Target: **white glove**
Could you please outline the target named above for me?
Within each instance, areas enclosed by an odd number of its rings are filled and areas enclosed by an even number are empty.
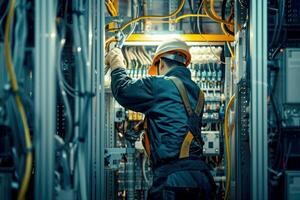
[[[110,70],[112,71],[117,68],[125,68],[124,59],[124,58],[123,54],[120,48],[114,48],[106,55],[105,60],[105,64],[112,69]]]

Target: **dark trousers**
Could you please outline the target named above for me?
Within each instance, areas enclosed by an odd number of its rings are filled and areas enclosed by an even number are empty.
[[[213,179],[209,171],[208,167],[206,167],[205,163],[197,161],[178,161],[181,163],[173,163],[169,165],[165,166],[154,171],[154,175],[153,184],[148,193],[148,200],[179,200],[183,199],[196,200],[202,199],[205,200],[209,200],[214,199],[215,195],[215,184]]]

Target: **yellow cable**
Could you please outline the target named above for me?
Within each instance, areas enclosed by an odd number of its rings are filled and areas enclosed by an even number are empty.
[[[114,7],[111,3],[110,0],[109,2],[105,2],[106,6],[108,10],[112,17],[113,16],[117,16],[117,13]]]
[[[191,17],[208,17],[208,15],[206,14],[185,14],[183,15],[182,15],[176,18],[174,21],[176,23],[180,20],[184,18]]]
[[[118,14],[118,13],[114,5],[110,0],[109,2],[110,8],[114,13],[113,17],[114,16],[117,16]]]
[[[230,44],[230,42],[226,42],[231,55],[232,60],[234,57],[234,51]]]
[[[221,28],[222,32],[226,35],[230,35],[229,34],[225,29],[225,26],[222,22],[221,24]]]
[[[235,57],[233,48],[231,47],[230,42],[226,42],[227,45],[231,55],[231,61],[230,59],[231,64],[230,62],[231,72],[233,72],[234,68],[234,57]]]
[[[178,14],[183,7],[185,3],[186,0],[181,0],[181,2],[179,6],[175,11],[168,15],[164,16],[150,16],[152,15],[147,16],[143,16],[133,19],[125,24],[120,28],[118,29],[114,29],[114,31],[122,31],[127,28],[127,27],[133,23],[137,22],[143,19],[160,19],[169,18],[174,16]],[[110,43],[114,41],[115,38],[114,37],[110,37],[110,38],[106,40],[105,45],[106,49],[108,47]],[[168,20],[167,22],[169,22]]]
[[[130,25],[144,19],[163,19],[172,17],[176,15],[180,12],[184,5],[186,0],[181,0],[179,7],[173,12],[172,13],[168,15],[162,16],[153,15],[143,16],[133,19],[125,24],[120,28],[120,31],[122,31],[128,27]]]
[[[214,21],[221,23],[223,23],[229,25],[233,25],[233,23],[220,19],[216,18],[213,14],[209,12],[207,5],[207,0],[203,0],[203,8],[205,12],[208,16],[208,17]]]
[[[232,34],[226,31],[224,23],[221,23],[221,28],[222,32],[226,35],[229,35],[234,36],[234,34]],[[231,13],[231,14],[228,18],[229,20],[232,14],[233,16],[233,13]],[[228,28],[230,28],[229,26]]]
[[[24,107],[20,97],[18,93],[18,85],[13,65],[10,46],[10,28],[12,20],[14,15],[14,11],[16,2],[15,0],[11,0],[10,3],[9,13],[8,14],[5,26],[4,46],[4,50],[6,65],[8,76],[11,82],[11,86],[12,90],[15,94],[15,99],[16,105],[20,114],[23,126],[25,138],[25,143],[27,151],[26,158],[25,170],[24,175],[18,195],[18,200],[22,200],[25,199],[25,195],[28,188],[29,182],[31,177],[32,159],[32,154],[31,149],[32,147],[30,135],[30,131],[28,125],[27,119]]]
[[[229,199],[228,198],[229,190],[230,186],[231,168],[231,160],[229,145],[229,141],[228,126],[229,112],[231,108],[233,105],[235,99],[235,95],[233,95],[230,99],[226,108],[224,123],[225,141],[226,150],[227,168],[226,184],[225,193],[225,200]]]
[[[108,13],[112,16],[113,15],[112,11],[111,11],[108,3],[106,1],[105,3]]]
[[[213,16],[218,19],[222,19],[216,12],[215,8],[214,7],[214,0],[210,0],[210,9]]]
[[[233,71],[234,66],[233,63],[234,55],[234,51],[230,44],[230,42],[226,42],[227,45],[231,55],[231,67]],[[217,15],[214,8],[214,0],[211,0],[211,10],[213,14],[216,17],[221,18],[218,16]],[[222,31],[225,35],[232,35],[228,33],[225,29],[225,24],[223,23],[221,23],[221,27]],[[230,16],[229,17],[230,19]]]
[[[177,22],[185,18],[190,17],[208,17],[208,15],[204,14],[185,14],[183,15],[182,15],[178,17],[173,20],[166,21],[160,20],[151,20],[150,23],[179,23]],[[105,45],[107,48],[110,43],[115,41],[115,38],[114,37],[110,37],[110,38],[106,40],[106,45]],[[117,31],[120,29],[114,28],[109,30],[107,31]],[[203,36],[201,35],[201,37],[205,37]],[[209,42],[208,39],[207,42]]]

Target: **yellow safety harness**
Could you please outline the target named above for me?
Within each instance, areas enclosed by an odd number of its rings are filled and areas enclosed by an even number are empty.
[[[192,109],[190,102],[188,98],[186,90],[182,82],[179,78],[173,76],[167,78],[169,79],[174,83],[178,90],[188,115],[188,121],[189,129],[187,133],[186,134],[181,146],[179,157],[179,159],[185,158],[189,157],[189,153],[191,144],[193,140],[193,139],[202,147],[204,143],[200,135],[201,128],[199,119],[204,105],[204,100],[205,100],[203,92],[199,89],[199,95],[197,104],[195,110]],[[147,120],[145,117],[144,124],[144,129],[145,131],[143,139],[143,144],[147,154],[150,158],[150,141],[147,132],[146,133],[147,127]]]

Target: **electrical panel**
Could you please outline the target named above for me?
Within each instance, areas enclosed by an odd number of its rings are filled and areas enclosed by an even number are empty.
[[[300,104],[300,95],[298,85],[299,81],[300,67],[300,48],[296,49],[286,48],[283,53],[282,64],[283,75],[284,79],[283,86],[284,95],[283,96],[284,100],[283,100],[285,104]]]
[[[203,150],[203,154],[209,156],[215,155],[219,155],[220,153],[220,132],[218,131],[202,131],[201,134],[203,140],[205,144],[204,143]]]
[[[286,4],[285,7],[286,11],[285,18],[286,24],[295,26],[296,25],[300,25],[300,2],[297,0],[286,0]]]
[[[275,92],[278,97],[274,100],[278,100],[278,106],[282,108],[281,119],[282,117],[282,122],[284,127],[300,127],[300,97],[298,85],[299,80],[300,68],[300,48],[287,48],[278,56],[279,60],[280,68],[278,74],[277,86]]]
[[[203,114],[202,123],[210,123],[214,122],[217,123],[221,123],[224,117],[225,106],[224,101],[224,85],[223,87],[224,79],[224,71],[223,66],[224,65],[220,64],[221,59],[222,47],[201,46],[191,46],[190,50],[192,57],[191,63],[190,67],[192,75],[192,79],[197,83],[200,88],[204,93],[205,99]]]
[[[134,127],[142,118],[142,116],[136,116],[139,114],[129,110],[126,110],[117,103],[113,98],[111,93],[108,89],[106,95],[107,113],[107,130],[105,156],[105,164],[106,168],[105,172],[106,176],[106,183],[108,186],[107,199],[121,199],[126,197],[130,197],[133,199],[144,199],[151,184],[151,171],[148,158],[140,144],[141,138],[138,133],[132,133]]]
[[[300,171],[285,171],[285,182],[284,180],[285,185],[284,198],[286,200],[298,200],[300,197]]]

